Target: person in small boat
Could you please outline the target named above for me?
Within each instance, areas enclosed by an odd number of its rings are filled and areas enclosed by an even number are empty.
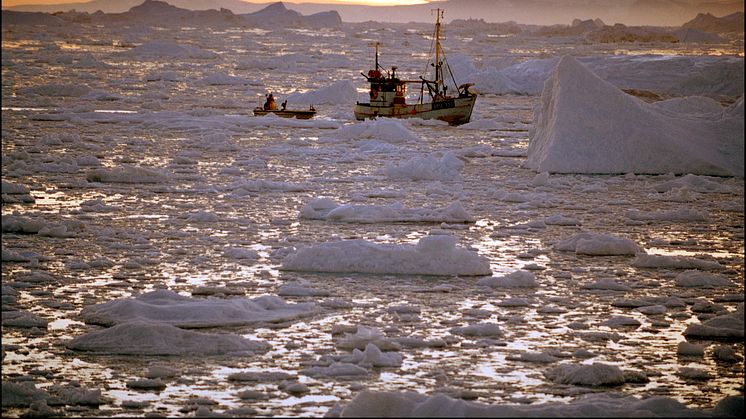
[[[264,104],[264,110],[276,110],[277,108],[274,97],[272,93],[270,93],[266,95],[265,94],[266,100]]]
[[[284,100],[281,105],[281,110],[284,111],[286,110],[287,104],[287,100]]]

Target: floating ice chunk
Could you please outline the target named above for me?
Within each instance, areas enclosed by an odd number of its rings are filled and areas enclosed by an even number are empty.
[[[583,224],[577,218],[568,217],[558,214],[547,217],[543,220],[546,225],[574,226],[579,226]]]
[[[669,309],[664,305],[651,305],[649,306],[636,307],[635,310],[643,314],[648,315],[654,315],[665,314]]]
[[[154,81],[162,81],[177,82],[183,80],[176,72],[167,70],[165,71],[156,71],[149,73],[145,76],[145,81],[151,82]]]
[[[2,181],[2,185],[1,189],[3,194],[9,194],[18,195],[29,194],[30,192],[29,188],[24,185],[14,183]]]
[[[329,142],[337,140],[353,140],[372,139],[394,144],[398,143],[413,142],[419,139],[405,124],[400,121],[389,119],[378,119],[376,120],[368,120],[342,126],[327,137],[323,138],[322,141]]]
[[[447,345],[446,341],[442,339],[438,338],[430,340],[426,340],[422,338],[411,336],[401,337],[393,338],[392,341],[404,347],[411,348],[421,348],[425,347],[440,348],[446,347]]]
[[[503,307],[526,307],[531,305],[529,300],[525,298],[517,297],[510,297],[512,298],[507,298],[496,303],[494,303],[498,306]]]
[[[510,355],[505,358],[508,360],[513,360],[526,362],[541,363],[552,363],[556,362],[560,359],[546,352],[521,352],[520,354],[514,355]]]
[[[332,365],[325,367],[313,367],[300,370],[299,374],[315,377],[356,377],[366,375],[369,373],[367,369],[361,367],[350,363],[333,363]]]
[[[489,405],[452,398],[444,394],[428,396],[415,392],[379,392],[364,390],[356,395],[340,412],[340,417],[599,417],[603,416],[616,417],[665,417],[672,416],[683,417],[709,415],[710,411],[706,409],[690,409],[673,398],[658,396],[649,397],[642,400],[632,396],[606,392],[585,395],[567,403],[540,403],[528,405],[502,404]],[[713,411],[723,412],[719,415],[737,416],[739,402],[743,401],[743,397],[738,397],[734,400],[723,399]],[[725,401],[733,407],[727,408]]]
[[[324,290],[319,290],[306,286],[306,284],[302,282],[290,282],[292,283],[287,283],[280,286],[277,291],[277,295],[282,296],[330,296],[329,292]]]
[[[188,215],[186,221],[190,223],[212,223],[220,221],[220,218],[215,214],[211,212],[207,211],[196,211]]]
[[[147,378],[145,379],[131,380],[126,383],[127,388],[139,390],[154,390],[159,391],[164,389],[168,386],[159,378],[151,379]]]
[[[21,97],[29,95],[34,95],[52,97],[81,97],[91,92],[90,87],[82,84],[47,84],[30,87],[27,87],[18,89],[16,94]]]
[[[531,185],[536,187],[540,186],[544,186],[548,185],[550,176],[549,172],[544,171],[534,176],[534,177],[531,182]]]
[[[621,238],[611,235],[594,233],[579,233],[569,238],[562,240],[554,245],[555,249],[561,251],[575,251],[575,253],[596,256],[619,255],[634,255],[645,251],[633,241],[629,239]]]
[[[247,325],[265,322],[285,322],[318,313],[318,307],[312,303],[289,304],[278,296],[263,296],[253,299],[241,298],[219,299],[202,299],[186,297],[169,290],[157,290],[134,298],[121,299],[86,307],[81,312],[81,317],[88,323],[110,325],[136,320],[159,322],[189,328]]]
[[[83,201],[80,205],[80,210],[84,212],[101,213],[112,212],[117,211],[121,208],[119,207],[106,204],[103,200],[99,199],[93,199],[91,200]]]
[[[163,171],[158,169],[126,165],[122,167],[109,169],[102,168],[90,170],[87,174],[86,179],[90,182],[115,183],[163,183],[168,181],[170,175]]]
[[[223,250],[223,256],[230,259],[247,259],[252,260],[259,259],[260,257],[259,253],[252,249],[243,248],[235,247],[228,247]]]
[[[714,378],[709,372],[703,369],[688,367],[681,367],[676,374],[686,379],[693,380],[698,380],[705,381]]]
[[[322,88],[304,93],[295,93],[287,96],[288,104],[288,108],[292,108],[290,104],[295,103],[317,105],[317,104],[340,105],[350,105],[355,103],[358,97],[357,89],[350,80],[341,80]]]
[[[17,215],[4,215],[1,222],[2,226],[2,233],[9,233],[35,234],[46,225],[46,221],[39,218],[33,218]]]
[[[147,370],[145,374],[146,378],[152,379],[161,378],[168,378],[175,377],[180,375],[180,371],[178,369],[172,368],[166,365],[156,363],[149,365]]]
[[[535,121],[531,131],[526,165],[534,170],[561,173],[689,173],[709,175],[744,177],[743,121],[743,98],[721,113],[708,119],[702,117],[682,114],[672,115],[667,111],[626,94],[613,85],[603,80],[571,56],[564,56],[545,84],[540,103],[535,110]],[[601,119],[607,123],[598,124]]]
[[[501,328],[496,323],[480,323],[461,327],[455,327],[450,329],[451,334],[452,333],[470,337],[498,337],[503,335]]]
[[[594,363],[589,365],[581,364],[562,364],[545,373],[548,379],[559,384],[569,384],[587,386],[610,386],[621,385],[625,383],[624,372],[617,366],[600,363]]]
[[[249,79],[241,77],[233,76],[223,73],[215,73],[204,77],[204,78],[198,80],[196,84],[213,85],[259,85],[263,84],[259,81]]]
[[[453,223],[474,222],[475,218],[468,214],[459,201],[454,202],[443,208],[436,208],[432,209],[426,208],[419,209],[413,208],[405,208],[400,205],[381,206],[373,205],[360,205],[346,204],[340,205],[328,198],[317,198],[308,203],[300,210],[299,218],[322,219],[329,221],[357,223],[419,222],[442,222]]]
[[[88,333],[68,341],[66,345],[69,349],[90,352],[125,355],[214,355],[235,353],[248,354],[264,353],[269,349],[269,345],[263,342],[249,340],[237,335],[219,334],[210,334],[180,329],[171,325],[162,323],[150,323],[139,321],[134,321],[117,325],[106,329]]]
[[[271,382],[289,380],[293,380],[297,378],[295,375],[286,373],[281,371],[243,371],[231,374],[226,378],[230,381],[245,382]]]
[[[704,356],[704,353],[707,346],[703,345],[694,344],[684,341],[680,341],[677,346],[677,354],[687,356],[700,356],[698,357]]]
[[[716,288],[733,286],[735,285],[731,280],[724,276],[696,270],[682,272],[675,277],[675,283],[677,287],[694,288]]]
[[[2,381],[2,407],[26,407],[30,406],[34,403],[41,401],[46,404],[46,400],[51,396],[46,391],[37,388],[33,382],[24,382]]]
[[[49,321],[33,313],[26,311],[2,311],[2,325],[5,327],[34,328],[46,328]]]
[[[581,288],[584,289],[612,290],[617,291],[630,291],[633,289],[628,286],[618,282],[612,278],[603,278],[591,283],[582,285]]]
[[[688,174],[656,185],[652,188],[660,193],[668,192],[674,189],[686,188],[688,190],[701,193],[733,193],[735,192],[734,188],[727,184],[723,184],[721,179],[707,176],[700,176],[692,174]]]
[[[499,130],[505,126],[492,119],[478,119],[465,124],[458,126],[458,129],[491,131],[489,130]]]
[[[178,58],[201,59],[216,59],[220,57],[219,54],[201,49],[190,45],[182,45],[172,42],[156,40],[146,43],[126,51],[119,53],[123,56],[130,58],[140,59],[163,58],[167,59]]]
[[[744,358],[740,355],[739,355],[733,347],[725,345],[719,345],[714,348],[713,352],[713,356],[716,360],[724,362],[731,363],[740,362]]]
[[[632,260],[631,264],[633,267],[650,268],[683,269],[721,270],[726,268],[716,261],[693,258],[660,255],[648,254],[639,254]]]
[[[493,277],[483,278],[478,281],[476,285],[483,285],[495,288],[529,288],[538,287],[539,285],[536,280],[536,276],[532,272],[526,271],[516,271],[500,277]]]
[[[641,325],[641,324],[638,320],[631,317],[625,316],[613,316],[600,324],[606,326],[613,328],[624,327],[631,327],[629,326],[637,327]]]
[[[337,347],[341,349],[357,349],[361,350],[365,349],[368,344],[372,343],[381,350],[393,351],[400,350],[400,345],[385,337],[381,331],[378,328],[358,325],[355,333],[346,333],[337,343]]]
[[[364,351],[354,348],[351,356],[342,359],[342,361],[352,363],[365,368],[376,367],[399,367],[402,363],[402,356],[396,352],[383,352],[373,343],[368,343],[365,347]]]
[[[668,191],[659,194],[651,195],[651,197],[662,201],[683,203],[692,202],[696,200],[695,194],[694,194],[685,186],[679,188],[673,188]]]
[[[632,210],[628,212],[627,217],[632,220],[641,221],[706,221],[710,218],[707,212],[694,209],[683,208],[675,210],[669,211],[640,212],[642,211]]]
[[[422,157],[416,157],[398,164],[391,163],[387,164],[383,171],[386,176],[391,179],[426,180],[457,181],[461,179],[459,171],[464,167],[464,162],[449,151],[441,155],[435,154]]]
[[[31,258],[22,254],[22,253],[18,252],[8,249],[2,248],[2,262],[27,262],[31,261]]]
[[[278,181],[273,181],[257,179],[245,180],[235,182],[228,186],[227,190],[237,190],[239,189],[252,192],[299,192],[315,190],[315,186],[307,184],[301,184]]]
[[[743,339],[744,335],[744,315],[743,304],[740,304],[738,310],[732,313],[718,316],[709,319],[699,324],[695,323],[688,326],[684,333],[687,338],[714,338]]]
[[[329,242],[314,246],[301,248],[285,257],[281,269],[293,271],[338,272],[352,272],[382,274],[456,275],[475,276],[490,275],[491,271],[488,259],[464,248],[456,246],[457,238],[449,235],[429,235],[421,238],[416,245],[378,244],[361,239]]]

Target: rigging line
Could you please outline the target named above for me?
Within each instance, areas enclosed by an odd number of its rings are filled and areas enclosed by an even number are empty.
[[[428,70],[428,66],[430,63],[430,59],[433,55],[435,39],[435,30],[433,30],[430,48],[428,54],[428,58],[425,65],[425,69],[422,74],[423,79],[427,74]]]
[[[459,90],[458,87],[458,85],[455,79],[455,77],[445,56],[445,53],[444,55],[444,61],[445,63],[452,80],[457,91]]]

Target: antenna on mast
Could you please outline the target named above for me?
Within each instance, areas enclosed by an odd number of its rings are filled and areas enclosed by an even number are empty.
[[[443,83],[442,78],[442,64],[440,60],[440,53],[441,49],[440,42],[440,35],[441,25],[440,21],[444,14],[444,9],[439,8],[435,9],[431,9],[431,15],[434,10],[436,13],[435,36],[435,77],[436,93],[440,93],[439,85]]]
[[[369,43],[368,46],[374,46],[375,48],[375,65],[374,69],[377,70],[379,69],[379,48],[382,44],[377,41],[373,43]]]

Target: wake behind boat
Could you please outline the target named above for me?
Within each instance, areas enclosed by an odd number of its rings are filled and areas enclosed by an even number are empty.
[[[452,125],[459,125],[469,122],[476,99],[477,94],[469,90],[470,84],[457,85],[454,77],[445,59],[445,55],[440,44],[440,20],[443,14],[443,9],[436,9],[435,36],[435,59],[432,65],[435,69],[434,80],[428,80],[421,76],[419,81],[409,81],[398,79],[395,66],[384,76],[378,61],[378,42],[376,45],[375,68],[370,70],[367,75],[363,74],[370,84],[370,103],[357,102],[354,109],[356,120],[372,119],[379,117],[436,119],[445,121]],[[407,83],[421,83],[419,103],[407,104],[405,99],[406,87]],[[444,62],[453,83],[457,87],[458,95],[454,96],[448,95],[444,77]],[[426,86],[431,102],[424,102],[424,90]]]

